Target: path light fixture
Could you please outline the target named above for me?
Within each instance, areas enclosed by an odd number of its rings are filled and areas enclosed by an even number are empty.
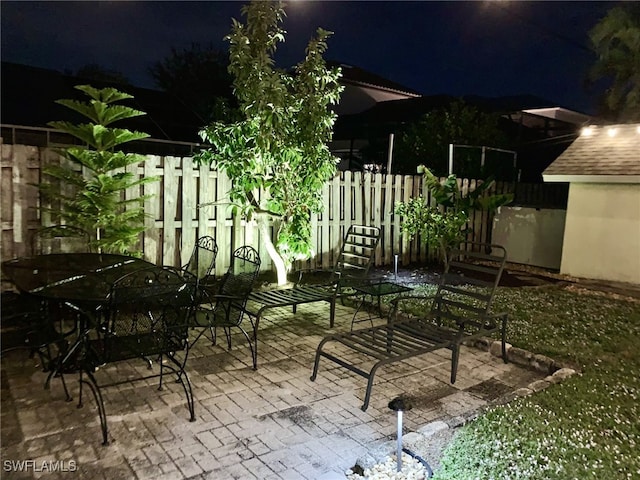
[[[402,444],[403,420],[403,411],[409,411],[412,407],[411,403],[407,400],[400,396],[395,398],[389,402],[388,407],[392,410],[397,412],[397,472],[400,472],[402,468],[402,453],[403,449]]]
[[[402,468],[402,453],[404,452],[419,462],[422,466],[424,468],[425,478],[432,478],[433,472],[429,464],[421,457],[410,450],[404,449],[402,445],[403,423],[403,411],[409,411],[412,407],[411,402],[407,399],[399,396],[389,402],[388,407],[392,410],[397,412],[397,472],[401,472]]]
[[[399,254],[394,254],[394,281],[397,282],[398,272],[398,262]]]

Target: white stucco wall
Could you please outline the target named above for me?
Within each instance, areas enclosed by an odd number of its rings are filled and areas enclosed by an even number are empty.
[[[501,207],[495,216],[492,233],[492,242],[504,246],[507,252],[509,262],[518,263],[560,270],[562,250],[566,211],[561,209],[541,209],[522,207]]]
[[[574,276],[640,284],[640,184],[597,184],[572,182],[570,186],[562,257],[561,272]]]

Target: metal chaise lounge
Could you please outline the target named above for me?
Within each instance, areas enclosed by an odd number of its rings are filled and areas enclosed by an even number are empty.
[[[451,383],[455,383],[461,344],[468,340],[493,334],[499,332],[501,336],[503,361],[507,361],[505,340],[507,320],[507,313],[491,313],[492,302],[506,262],[506,251],[502,246],[468,242],[465,249],[453,249],[448,252],[445,270],[434,297],[403,296],[393,300],[387,324],[324,337],[317,348],[311,381],[315,380],[318,373],[320,358],[324,357],[368,380],[362,411],[367,410],[376,371],[382,366],[445,348],[452,351],[451,370]],[[401,305],[417,299],[431,300],[431,308],[422,314],[406,317],[401,314]],[[355,352],[374,360],[374,365],[367,371],[361,363],[356,364],[349,362]]]
[[[253,341],[255,352],[253,368],[257,369],[258,343],[258,331],[260,320],[266,310],[279,307],[292,307],[295,314],[298,305],[323,301],[329,302],[330,308],[329,327],[334,328],[335,308],[337,299],[343,297],[351,286],[360,284],[366,280],[377,247],[380,239],[380,231],[378,227],[359,225],[351,225],[346,233],[328,282],[320,284],[305,284],[300,281],[292,288],[279,289],[263,291],[253,291],[250,295],[245,312],[255,319],[253,323]]]

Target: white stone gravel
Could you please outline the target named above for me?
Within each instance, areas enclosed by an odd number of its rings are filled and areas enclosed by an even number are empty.
[[[428,472],[421,462],[407,454],[403,452],[402,457],[402,468],[400,472],[397,472],[397,466],[396,455],[386,457],[384,462],[376,464],[372,467],[364,470],[364,476],[356,473],[351,470],[346,471],[347,480],[424,480],[428,478]]]

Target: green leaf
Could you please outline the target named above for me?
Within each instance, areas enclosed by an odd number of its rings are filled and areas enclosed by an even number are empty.
[[[119,91],[114,88],[108,88],[98,89],[89,85],[80,85],[73,87],[81,91],[94,100],[106,103],[112,103],[133,98],[133,96],[124,92]]]

